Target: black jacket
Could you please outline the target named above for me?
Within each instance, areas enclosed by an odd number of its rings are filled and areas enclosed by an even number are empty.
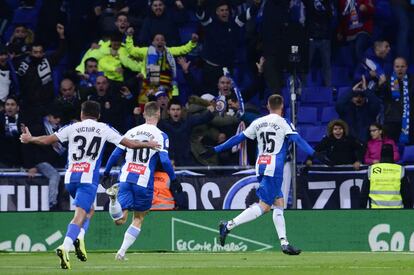
[[[13,131],[6,131],[6,121],[4,112],[0,112],[0,162],[9,167],[22,167],[22,162],[21,143],[19,139],[21,132],[20,125],[21,121],[21,117],[19,115],[17,121],[13,117],[8,117],[9,123],[15,123],[16,127],[13,127]]]
[[[321,152],[322,151],[326,151],[327,157],[331,160],[333,165],[341,165],[352,164],[357,161],[362,163],[363,155],[363,145],[354,138],[350,136],[343,136],[340,140],[333,137],[324,137],[315,147],[315,151]]]
[[[169,153],[170,158],[175,161],[175,165],[180,166],[191,165],[195,165],[192,157],[191,150],[190,141],[191,131],[194,126],[206,123],[213,119],[214,115],[209,111],[205,113],[200,115],[191,116],[186,119],[181,119],[177,122],[170,119],[161,120],[158,125],[160,129],[168,135],[170,144]]]

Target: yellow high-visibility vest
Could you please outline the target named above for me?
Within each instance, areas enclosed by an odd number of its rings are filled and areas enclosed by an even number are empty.
[[[403,169],[401,165],[388,163],[378,163],[369,167],[370,190],[369,195],[371,202],[371,208],[403,208],[402,198],[400,193],[401,183],[401,179],[403,175]]]

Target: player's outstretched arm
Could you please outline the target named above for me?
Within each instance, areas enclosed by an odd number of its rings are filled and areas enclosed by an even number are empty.
[[[147,148],[158,150],[161,148],[161,145],[156,142],[157,141],[152,140],[144,142],[135,140],[132,140],[124,137],[121,141],[120,144],[132,149]]]
[[[214,151],[217,153],[229,149],[245,140],[247,138],[244,133],[240,133],[240,134],[233,136],[223,143],[219,145],[214,147]]]
[[[20,137],[20,141],[25,144],[30,143],[41,145],[49,145],[59,141],[59,140],[55,134],[50,135],[38,136],[32,136],[28,128],[29,127],[24,127],[23,132]]]
[[[299,147],[300,148],[309,155],[318,159],[324,164],[331,166],[332,165],[332,161],[328,158],[324,152],[318,152],[313,149],[299,134],[292,134],[288,135],[288,140],[295,142]]]
[[[305,152],[309,155],[313,155],[315,151],[299,134],[289,134],[288,137],[289,141],[295,142],[299,147],[299,148]]]

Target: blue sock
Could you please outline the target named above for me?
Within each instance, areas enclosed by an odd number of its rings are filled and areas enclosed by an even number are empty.
[[[85,232],[86,233],[89,227],[90,222],[90,218],[86,218],[84,222],[82,227]]]
[[[67,237],[71,238],[74,242],[78,236],[78,235],[80,231],[80,227],[78,225],[71,223],[68,226],[66,236]]]
[[[84,239],[84,237],[89,227],[90,222],[90,218],[86,218],[83,224],[81,230],[80,228],[80,232],[78,236],[79,239]]]

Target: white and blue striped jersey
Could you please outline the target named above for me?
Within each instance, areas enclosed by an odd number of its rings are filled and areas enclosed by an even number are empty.
[[[63,127],[57,132],[55,134],[58,138],[60,142],[64,142],[68,141],[68,159],[67,170],[65,176],[65,183],[88,183],[99,184],[99,171],[102,159],[104,145],[106,141],[110,142],[116,145],[120,143],[123,138],[115,129],[106,124],[91,119],[87,119]]]
[[[125,161],[121,169],[119,180],[121,182],[133,183],[146,188],[153,189],[154,172],[155,172],[157,162],[159,161],[159,155],[158,151],[150,148],[130,149],[120,145],[119,148],[126,150]],[[168,136],[154,125],[148,124],[143,124],[129,130],[124,136],[125,137],[133,140],[144,141],[154,140],[161,145],[160,151],[168,152],[169,143]]]
[[[246,137],[250,139],[257,139],[258,153],[256,164],[256,175],[261,176],[277,176],[274,174],[282,168],[285,160],[287,148],[287,143],[286,135],[293,134],[297,134],[293,125],[288,123],[284,118],[276,114],[270,114],[257,119],[251,123],[247,129],[243,132]]]

